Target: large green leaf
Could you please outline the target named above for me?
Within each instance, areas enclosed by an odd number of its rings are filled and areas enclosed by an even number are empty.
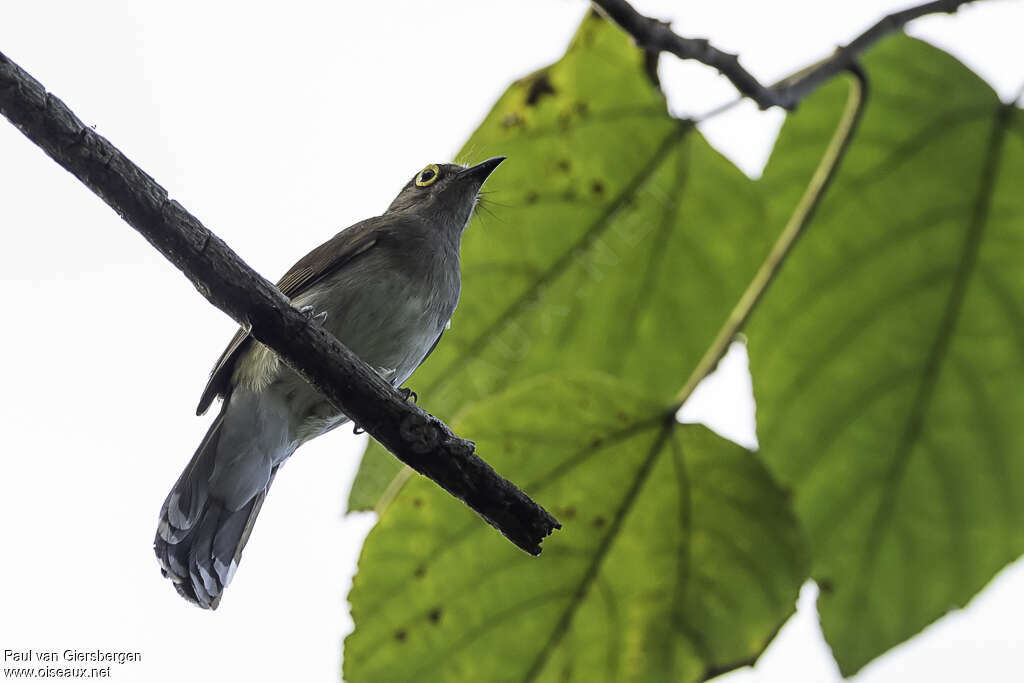
[[[487,459],[555,511],[566,527],[546,541],[542,559],[523,554],[479,522],[469,510],[425,479],[415,478],[384,513],[365,544],[350,598],[356,628],[345,644],[344,671],[346,681],[535,681],[686,682],[751,662],[762,650],[794,607],[795,598],[808,570],[801,532],[791,513],[787,496],[777,488],[756,456],[700,426],[676,424],[670,404],[635,392],[632,385],[608,378],[558,375],[529,381],[471,407],[456,423],[457,430],[473,434]]]
[[[760,443],[766,462],[795,492],[795,507],[809,535],[823,628],[844,674],[849,674],[953,608],[964,605],[998,570],[1024,553],[1024,260],[1024,117],[1019,109],[1001,104],[987,85],[946,53],[904,37],[887,40],[865,60],[874,91],[855,144],[810,229],[757,312],[748,331]],[[784,127],[763,181],[773,225],[789,212],[836,120],[846,90],[834,85],[805,103]]]
[[[709,146],[690,124],[669,117],[663,95],[652,80],[649,59],[617,28],[592,15],[585,20],[561,61],[511,86],[463,148],[463,157],[477,159],[503,154],[510,158],[487,183],[494,201],[494,221],[478,220],[466,230],[462,248],[463,295],[451,327],[434,353],[410,380],[428,410],[446,418],[470,402],[538,372],[577,367],[625,376],[659,396],[669,396],[681,386],[756,269],[779,225],[766,225],[755,185]],[[349,500],[351,509],[375,507],[381,492],[401,466],[376,445],[369,449]]]

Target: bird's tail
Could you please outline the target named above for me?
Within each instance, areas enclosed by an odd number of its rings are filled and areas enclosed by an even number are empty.
[[[205,609],[217,609],[223,590],[231,580],[274,475],[263,490],[237,510],[230,510],[209,493],[209,485],[224,418],[223,410],[210,428],[193,457],[169,493],[161,509],[159,526],[153,545],[164,576],[170,579],[181,596]]]

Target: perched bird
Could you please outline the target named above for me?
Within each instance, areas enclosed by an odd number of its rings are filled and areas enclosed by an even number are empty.
[[[398,388],[435,348],[458,302],[460,291],[459,251],[462,233],[475,208],[482,184],[505,157],[496,157],[471,167],[454,164],[430,164],[414,175],[383,214],[352,225],[299,260],[277,284],[298,308],[317,318],[352,351]],[[154,547],[164,575],[171,579],[180,595],[204,608],[215,609],[234,572],[277,469],[300,445],[348,421],[336,408],[270,350],[239,330],[215,365],[196,412],[202,416],[217,396],[223,398],[220,412],[162,505]]]

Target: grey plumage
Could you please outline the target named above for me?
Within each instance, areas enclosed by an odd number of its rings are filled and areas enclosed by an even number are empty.
[[[454,164],[430,165],[408,182],[385,213],[347,228],[297,262],[277,285],[296,307],[327,316],[324,325],[348,347],[396,387],[405,381],[436,345],[457,304],[460,292],[459,249],[463,230],[474,209],[481,184],[504,157],[498,157],[469,168]],[[162,506],[154,548],[163,571],[183,597],[205,608],[215,609],[240,560],[240,556],[278,468],[300,445],[344,423],[348,419],[270,351],[240,329],[216,364],[196,410],[201,415],[218,395],[223,398],[222,409]]]

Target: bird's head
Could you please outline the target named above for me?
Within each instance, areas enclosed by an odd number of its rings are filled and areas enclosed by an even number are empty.
[[[458,164],[429,164],[421,170],[408,182],[388,208],[387,213],[411,213],[430,222],[437,222],[452,230],[460,233],[470,218],[477,203],[479,192],[484,182],[505,157],[498,156],[469,167]]]

